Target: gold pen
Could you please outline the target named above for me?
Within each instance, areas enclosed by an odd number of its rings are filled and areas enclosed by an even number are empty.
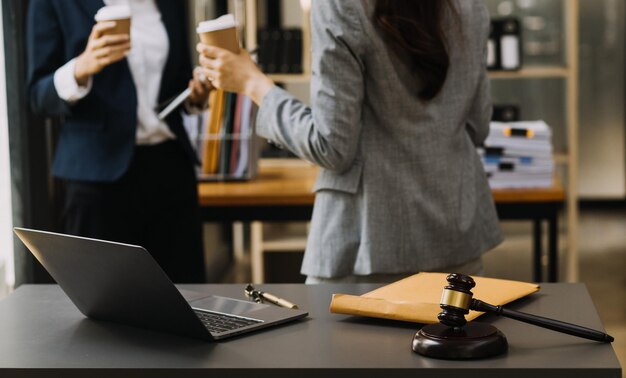
[[[251,284],[248,284],[244,290],[246,295],[253,298],[257,302],[261,302],[261,300],[266,300],[269,302],[279,306],[291,309],[298,309],[297,305],[285,299],[279,297],[270,293],[261,291],[259,290],[255,290]]]
[[[260,291],[259,294],[260,297],[276,305],[287,308],[293,309],[297,309],[298,307],[297,305],[285,299],[276,296],[270,293]]]

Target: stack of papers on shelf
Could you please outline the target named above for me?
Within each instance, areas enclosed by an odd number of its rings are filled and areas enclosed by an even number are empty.
[[[437,315],[441,311],[440,302],[444,287],[448,284],[446,280],[448,273],[419,273],[359,296],[340,294],[334,294],[330,306],[330,312],[335,313],[389,319],[429,324],[438,322]],[[494,305],[503,305],[530,294],[539,290],[539,285],[523,282],[481,277],[473,277],[477,285],[472,289],[473,297]],[[474,319],[483,313],[471,311],[464,317],[469,321]]]
[[[477,149],[489,180],[490,186],[495,189],[512,188],[552,187],[555,166],[553,158],[553,148],[551,142],[551,128],[544,121],[525,121],[505,123],[495,122],[490,123],[490,131],[485,143],[485,147]]]
[[[201,141],[199,149],[202,176],[220,175],[220,177],[243,178],[249,173],[250,165],[250,143],[253,133],[253,122],[255,109],[250,98],[246,96],[225,92],[221,90],[216,90],[211,93],[209,100],[209,114],[206,126],[199,137]]]

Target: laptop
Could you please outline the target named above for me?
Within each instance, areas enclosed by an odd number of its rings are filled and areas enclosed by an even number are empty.
[[[143,247],[132,245],[16,227],[14,231],[32,253],[51,275],[80,311],[89,318],[113,322],[207,340],[218,340],[305,317],[309,314],[303,311],[202,293],[193,295],[188,302],[153,258]]]

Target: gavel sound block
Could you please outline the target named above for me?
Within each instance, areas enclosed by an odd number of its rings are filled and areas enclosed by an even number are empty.
[[[477,322],[467,323],[464,316],[471,310],[492,313],[560,332],[601,342],[612,342],[614,338],[605,333],[565,322],[506,309],[486,303],[474,298],[471,289],[476,285],[474,280],[468,276],[454,273],[447,276],[448,285],[444,288],[440,304],[442,311],[438,314],[439,324],[427,325],[417,332],[413,340],[412,349],[416,352],[430,357],[446,359],[472,359],[493,356],[506,352],[508,348],[506,337],[494,326]]]

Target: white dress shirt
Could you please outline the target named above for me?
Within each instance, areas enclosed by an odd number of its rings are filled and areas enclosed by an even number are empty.
[[[154,0],[104,0],[105,5],[119,5],[126,4],[130,6],[132,18],[131,27],[131,49],[127,55],[127,59],[133,80],[135,85],[138,105],[137,110],[137,123],[136,143],[142,145],[156,144],[175,137],[169,128],[164,122],[159,120],[155,109],[158,103],[158,98],[163,72],[169,52],[169,39],[158,9]],[[54,73],[54,84],[58,94],[62,99],[70,103],[74,103],[87,95],[91,89],[92,78],[85,87],[79,86],[74,77],[76,59],[72,59]]]

